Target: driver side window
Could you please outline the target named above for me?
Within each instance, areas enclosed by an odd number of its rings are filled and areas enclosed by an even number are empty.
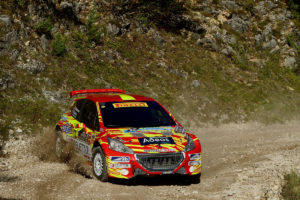
[[[99,130],[99,123],[97,110],[96,105],[93,101],[87,100],[86,101],[82,110],[81,119],[82,123],[83,123],[89,128],[93,130]]]

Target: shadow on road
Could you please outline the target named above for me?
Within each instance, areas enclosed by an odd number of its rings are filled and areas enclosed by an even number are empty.
[[[128,180],[126,179],[110,179],[109,182],[120,185],[139,186],[139,185],[148,186],[166,186],[170,185],[181,186],[185,186],[194,184],[198,184],[202,181],[200,181],[200,176],[175,175],[165,175],[161,176],[157,175],[159,176],[138,176]]]

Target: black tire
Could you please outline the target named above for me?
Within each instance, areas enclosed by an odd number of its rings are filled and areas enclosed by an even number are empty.
[[[64,161],[65,161],[68,156],[68,154],[65,150],[66,143],[62,136],[61,131],[57,131],[56,133],[55,146],[55,150],[56,156],[59,160]]]
[[[104,154],[101,148],[99,147],[97,147],[93,149],[93,157],[92,161],[93,165],[93,173],[95,177],[99,180],[103,182],[107,182],[108,180],[108,175],[107,170],[106,159]]]
[[[197,174],[195,175],[191,175],[189,179],[191,184],[196,184],[200,183],[200,180],[201,174]]]

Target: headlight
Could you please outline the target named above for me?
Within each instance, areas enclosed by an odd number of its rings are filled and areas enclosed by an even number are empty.
[[[112,150],[124,153],[132,154],[134,153],[133,150],[127,147],[121,142],[117,140],[107,137],[109,145],[109,148]]]
[[[187,152],[192,150],[196,147],[195,146],[193,139],[188,135],[188,142],[184,150],[184,152]]]

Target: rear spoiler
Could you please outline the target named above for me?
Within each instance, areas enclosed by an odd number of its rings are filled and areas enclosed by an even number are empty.
[[[75,95],[80,94],[95,93],[125,93],[125,91],[120,89],[88,89],[86,90],[78,90],[70,92],[70,98],[71,98]]]

